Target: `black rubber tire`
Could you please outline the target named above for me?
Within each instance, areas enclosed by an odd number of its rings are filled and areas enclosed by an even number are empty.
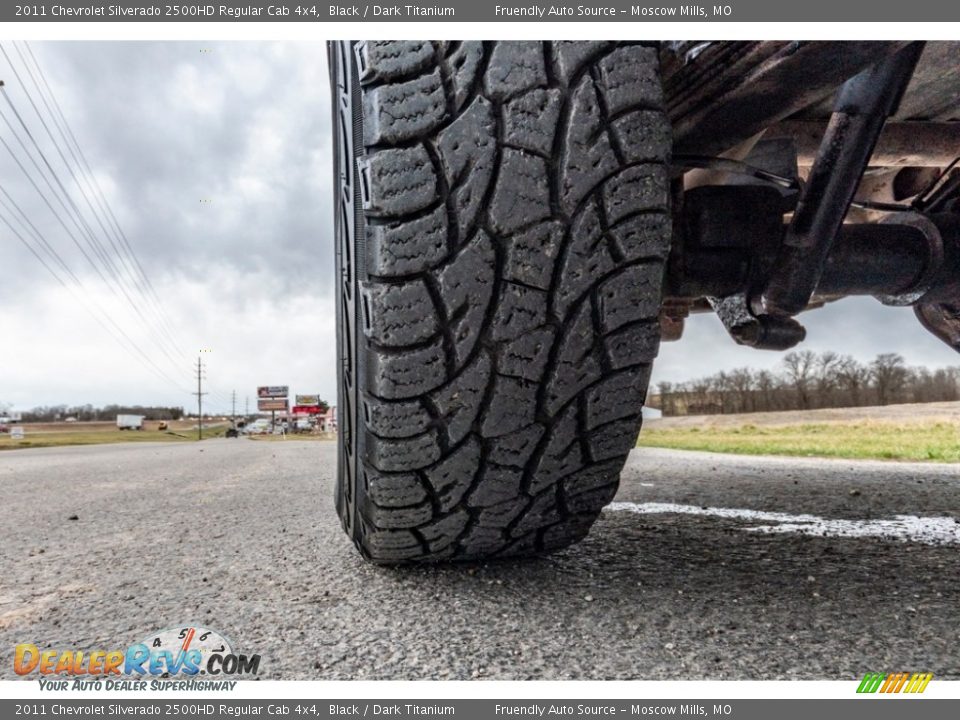
[[[662,276],[671,238],[667,165],[672,137],[663,110],[657,47],[609,42],[379,42],[331,43],[336,159],[340,445],[337,506],[346,530],[366,558],[382,563],[448,559],[476,559],[556,550],[580,539],[615,493],[627,453],[635,444],[652,361],[658,349]]]

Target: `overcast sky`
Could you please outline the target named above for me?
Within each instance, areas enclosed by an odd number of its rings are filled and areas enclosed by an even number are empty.
[[[289,384],[293,393],[317,393],[335,400],[330,108],[324,44],[288,43],[32,43],[32,48],[111,207],[157,292],[181,354],[165,341],[151,307],[134,295],[145,322],[118,289],[105,286],[4,147],[0,145],[0,183],[82,282],[83,288],[61,286],[0,222],[0,401],[24,410],[42,404],[127,403],[195,406],[193,364],[203,348],[212,407],[227,410],[227,397],[236,389],[240,409],[259,384]],[[960,358],[921,328],[909,309],[889,309],[870,299],[848,300],[804,316],[810,349],[849,353],[865,361],[882,351],[901,352],[910,364],[960,365]],[[664,344],[653,380],[679,381],[739,366],[774,367],[782,355],[739,348],[731,342],[714,316],[691,317],[683,341]],[[21,78],[0,55],[0,77],[10,98],[101,242],[107,242],[23,90],[28,90],[60,141],[17,51],[26,47],[3,43]],[[95,318],[88,306],[103,320],[106,312],[150,358],[154,369],[126,350]],[[2,119],[0,133],[65,220],[70,222]],[[32,149],[4,98],[0,109]]]

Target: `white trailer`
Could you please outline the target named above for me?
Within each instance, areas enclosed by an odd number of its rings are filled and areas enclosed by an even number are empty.
[[[117,415],[117,427],[121,430],[142,430],[145,416],[141,415],[127,414]]]

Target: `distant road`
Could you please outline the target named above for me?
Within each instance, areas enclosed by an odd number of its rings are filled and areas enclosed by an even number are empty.
[[[926,671],[960,680],[960,472],[949,466],[800,459],[749,458],[645,449],[632,452],[616,504],[604,512],[589,539],[570,550],[540,559],[459,566],[382,568],[363,563],[341,530],[332,506],[336,444],[298,441],[254,442],[241,439],[177,444],[148,443],[8,451],[0,456],[0,559],[0,647],[6,647],[0,677],[12,678],[12,647],[26,641],[49,649],[120,649],[159,629],[192,622],[221,631],[244,653],[261,653],[264,678],[735,679],[858,679],[865,672]]]

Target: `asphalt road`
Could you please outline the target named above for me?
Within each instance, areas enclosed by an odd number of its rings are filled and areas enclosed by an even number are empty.
[[[584,543],[548,558],[487,564],[389,569],[364,564],[342,532],[332,506],[335,444],[298,441],[256,442],[243,439],[183,444],[135,444],[0,452],[0,677],[11,678],[13,645],[32,641],[43,648],[120,649],[161,628],[194,623],[222,631],[240,652],[262,654],[261,677],[283,679],[627,679],[854,679],[869,671],[930,671],[940,678],[960,678],[960,476],[957,466],[754,458],[654,450],[635,450],[624,473],[621,493]],[[921,517],[888,523],[896,514]]]

